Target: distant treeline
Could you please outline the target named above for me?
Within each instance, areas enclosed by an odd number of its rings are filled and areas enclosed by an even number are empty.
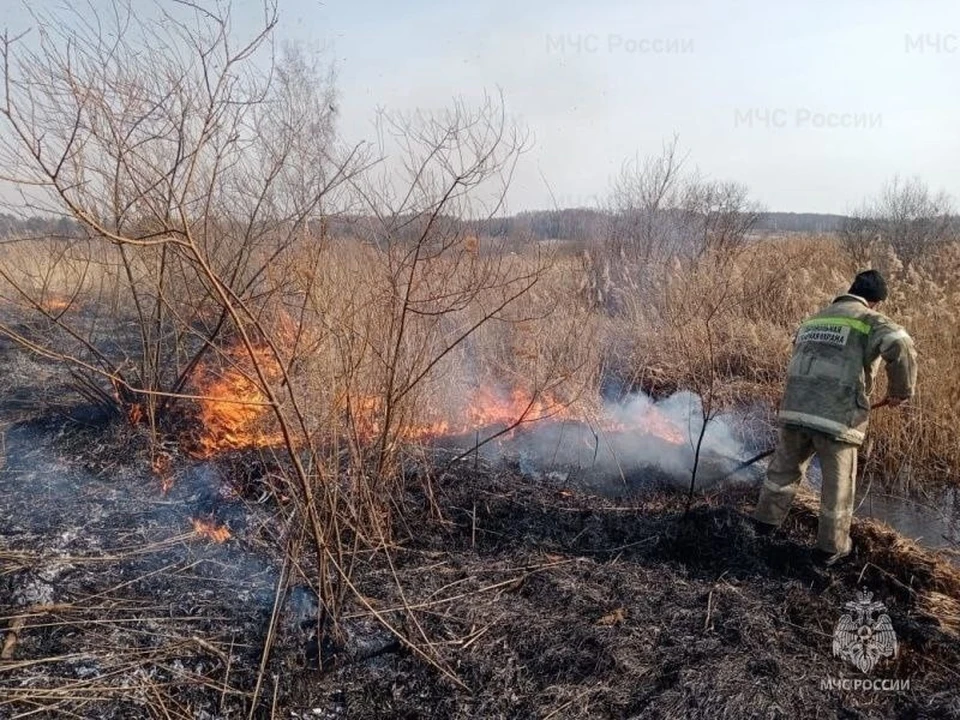
[[[609,220],[608,212],[596,209],[579,208],[522,212],[515,215],[485,222],[485,234],[504,237],[532,237],[538,239],[587,240],[602,236],[604,226]],[[809,213],[769,212],[761,214],[752,229],[763,232],[789,232],[822,233],[839,232],[846,218],[841,215]]]
[[[23,236],[79,236],[81,231],[79,224],[72,220],[64,217],[45,217],[37,216],[22,218],[0,212],[0,237]]]
[[[601,237],[610,218],[605,211],[585,208],[536,211],[526,211],[510,216],[486,220],[475,227],[475,234],[521,240],[525,238],[540,240],[550,239],[583,241]],[[753,231],[818,233],[839,232],[845,219],[845,216],[828,214],[771,212],[762,214]],[[0,237],[21,236],[82,236],[80,225],[67,218],[35,217],[23,218],[0,213]],[[358,226],[364,224],[356,218],[330,218],[325,224],[327,231],[334,235],[356,235]]]

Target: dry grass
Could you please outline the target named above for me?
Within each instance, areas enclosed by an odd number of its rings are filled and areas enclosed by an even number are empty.
[[[660,280],[634,293],[623,312],[612,316],[592,307],[584,293],[586,269],[577,255],[507,254],[466,240],[418,267],[416,279],[423,302],[407,318],[402,344],[392,348],[398,318],[396,258],[384,250],[353,240],[330,241],[273,283],[286,283],[284,297],[310,299],[295,321],[296,348],[290,351],[291,366],[309,401],[310,424],[318,436],[343,438],[356,446],[375,440],[391,371],[395,390],[423,375],[393,408],[395,428],[455,423],[464,417],[478,388],[516,389],[591,412],[604,376],[660,396],[682,388],[713,392],[724,406],[766,407],[771,417],[780,394],[793,331],[799,322],[845,289],[857,266],[833,238],[799,238],[755,240],[744,252],[668,267]],[[869,474],[902,485],[960,480],[960,379],[954,370],[960,345],[960,291],[952,281],[960,272],[960,247],[954,245],[907,269],[889,249],[875,248],[872,264],[888,274],[892,295],[882,309],[912,333],[920,356],[920,384],[916,399],[903,411],[880,410],[874,417],[865,460]],[[47,259],[35,244],[4,246],[8,267],[16,269],[25,285],[31,276],[39,297],[73,296],[83,275],[56,246],[49,246]],[[82,289],[103,291],[120,267],[103,263],[83,278]],[[454,341],[529,279],[529,288],[460,343]],[[459,300],[451,311],[443,303],[450,296]],[[108,313],[123,316],[123,308],[112,304]],[[390,439],[393,448],[404,433],[396,431]]]
[[[833,238],[762,240],[724,266],[713,257],[683,269],[675,268],[647,299],[632,306],[628,314],[609,323],[608,346],[616,349],[621,364],[638,384],[653,392],[668,392],[677,388],[703,385],[703,377],[715,372],[718,395],[729,405],[759,400],[773,410],[779,398],[794,331],[800,322],[846,289],[857,268]],[[886,272],[892,295],[880,309],[908,329],[915,341],[921,363],[917,397],[902,411],[878,410],[871,423],[868,473],[901,485],[960,481],[960,377],[955,371],[960,342],[960,290],[954,282],[960,271],[960,246],[944,246],[935,256],[905,269],[890,249],[878,249],[871,264]],[[698,300],[714,294],[721,280],[730,297],[709,320],[714,362],[708,346],[708,312],[716,305]],[[885,379],[881,371],[875,399],[883,397]]]
[[[914,604],[919,615],[935,623],[942,632],[954,638],[960,637],[960,570],[949,552],[932,553],[913,540],[904,537],[884,524],[870,519],[859,519],[850,531],[859,552],[868,558],[867,565],[855,569],[860,573],[858,583],[862,582],[863,575],[868,569],[883,574],[885,582]],[[818,522],[819,498],[804,490],[798,497],[796,519],[813,533]]]

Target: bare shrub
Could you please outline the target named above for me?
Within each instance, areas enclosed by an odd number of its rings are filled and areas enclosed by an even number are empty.
[[[590,276],[588,293],[606,310],[616,312],[623,308],[623,294],[639,292],[649,277],[669,258],[677,254],[681,245],[677,224],[677,210],[683,196],[681,176],[685,159],[681,153],[675,136],[671,141],[664,143],[659,154],[626,161],[611,188],[606,217],[607,224],[599,247],[588,252]]]
[[[736,183],[708,180],[685,168],[687,158],[680,153],[678,137],[663,144],[659,154],[625,163],[611,189],[607,212],[608,226],[598,247],[587,254],[588,279],[583,290],[608,311],[621,312],[632,299],[641,298],[646,301],[666,265],[672,260],[699,257],[711,252],[731,252],[744,243],[749,232],[759,219],[759,207],[749,199],[747,189]]]
[[[6,129],[1,149],[6,178],[21,191],[20,210],[70,218],[78,223],[81,236],[31,243],[43,250],[46,277],[61,275],[60,292],[72,302],[52,313],[45,295],[50,284],[13,270],[2,273],[16,299],[50,321],[44,334],[27,336],[8,326],[3,331],[37,351],[71,363],[84,394],[135,419],[144,417],[152,427],[182,394],[201,359],[239,331],[231,306],[246,318],[277,321],[285,288],[280,282],[292,248],[321,213],[321,203],[353,169],[353,153],[338,157],[333,138],[333,89],[327,73],[291,49],[272,62],[267,41],[276,23],[276,6],[265,3],[262,24],[238,42],[228,8],[205,9],[185,2],[139,15],[131,5],[118,2],[101,12],[71,11],[64,15],[34,16],[35,33],[3,40],[5,94],[0,112]],[[109,311],[131,317],[130,335],[108,338]]]
[[[905,180],[897,176],[884,185],[877,197],[866,202],[842,224],[840,235],[847,250],[862,267],[870,261],[871,249],[875,244],[891,246],[899,258],[908,263],[922,260],[946,241],[957,238],[957,228],[953,201],[946,192],[933,193],[921,179],[916,177]]]
[[[739,183],[694,179],[689,182],[685,190],[682,206],[685,215],[684,244],[687,253],[699,257],[713,253],[725,258],[738,252],[747,240],[748,235],[760,218],[760,207],[750,199],[748,189]]]
[[[466,412],[465,402],[478,387],[502,384],[524,389],[532,407],[567,373],[558,369],[564,358],[547,356],[535,345],[517,353],[540,360],[535,371],[521,374],[493,358],[509,339],[491,327],[528,329],[550,311],[524,300],[539,284],[550,266],[550,259],[534,252],[523,256],[505,251],[502,243],[482,231],[501,212],[503,197],[525,142],[525,136],[506,122],[501,103],[490,98],[474,110],[459,102],[448,113],[381,117],[381,171],[356,180],[354,186],[363,204],[355,230],[367,262],[353,270],[366,298],[341,315],[346,321],[331,328],[340,368],[358,368],[344,399],[357,440],[373,432],[375,453],[371,469],[375,477],[389,475],[409,425],[427,423],[439,407]]]
[[[396,461],[403,430],[427,381],[484,323],[522,321],[507,308],[537,283],[544,266],[486,251],[462,221],[495,216],[524,143],[492,99],[473,112],[460,103],[446,115],[385,120],[382,135],[394,143],[374,159],[383,172],[361,178],[357,150],[339,150],[334,139],[330,78],[293,51],[272,59],[268,42],[276,22],[276,6],[267,3],[260,28],[238,45],[227,6],[181,3],[142,17],[119,1],[102,17],[37,18],[37,40],[4,38],[5,94],[1,112],[7,131],[2,151],[8,178],[22,191],[23,211],[57,213],[79,222],[80,238],[33,240],[46,256],[39,265],[0,270],[10,295],[46,322],[41,333],[8,322],[0,330],[24,347],[75,368],[86,393],[136,419],[145,416],[153,430],[176,401],[189,398],[194,371],[211,356],[242,374],[257,404],[270,409],[289,462],[287,494],[296,508],[286,548],[320,598],[319,633],[336,626],[345,597],[352,596],[429,663],[430,643],[416,624],[409,639],[353,590],[351,578],[357,551],[388,549],[398,492]],[[334,201],[365,213],[355,263],[336,269],[346,286],[325,270],[327,214]],[[329,405],[316,409],[299,376],[314,355],[335,359]],[[344,475],[335,423],[345,407],[354,461]],[[51,286],[68,298],[66,307],[48,303]],[[265,667],[278,615],[274,613],[263,654]],[[312,564],[298,562],[303,544],[311,549]],[[330,314],[332,298],[346,314]]]

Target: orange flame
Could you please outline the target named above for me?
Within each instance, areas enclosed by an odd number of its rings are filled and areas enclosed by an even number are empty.
[[[54,295],[44,298],[39,304],[42,309],[49,313],[58,313],[69,308],[71,304],[71,300],[70,299]]]
[[[398,432],[401,439],[412,442],[427,442],[447,436],[462,436],[485,429],[500,428],[514,428],[511,433],[522,427],[548,421],[572,421],[591,426],[602,432],[619,433],[633,432],[654,435],[671,444],[683,444],[686,436],[674,423],[655,407],[648,407],[642,415],[627,421],[606,417],[594,418],[559,400],[543,394],[534,394],[519,388],[508,393],[498,392],[491,387],[483,386],[475,391],[467,402],[460,421],[440,417],[420,423],[402,425]],[[352,410],[357,431],[363,441],[374,439],[381,430],[380,420],[382,405],[378,398],[365,397],[353,402]]]
[[[198,536],[206,538],[217,544],[222,544],[232,536],[229,530],[226,526],[218,526],[211,521],[204,520],[199,518],[190,518],[195,532]]]
[[[221,451],[274,446],[282,441],[281,434],[264,432],[261,424],[268,407],[268,399],[257,382],[257,376],[253,368],[255,362],[269,381],[279,379],[281,369],[272,351],[265,347],[255,347],[253,361],[243,346],[228,352],[233,366],[218,374],[206,365],[198,367],[197,377],[204,378],[199,383],[201,433],[196,454],[207,458]]]
[[[522,389],[516,388],[507,396],[499,394],[486,387],[481,387],[476,391],[468,409],[469,416],[467,430],[494,425],[503,425],[508,426],[518,423],[534,422],[550,418],[572,417],[570,409],[559,401],[540,395],[533,395]]]
[[[606,432],[619,433],[638,432],[655,436],[671,444],[678,445],[685,443],[686,436],[676,424],[655,407],[649,407],[641,417],[630,422],[620,421],[606,421],[600,423],[600,429]]]
[[[490,387],[480,387],[475,391],[462,412],[462,420],[456,421],[439,415],[419,423],[403,423],[398,431],[400,438],[409,442],[426,441],[447,436],[463,435],[485,428],[496,427],[507,428],[535,422],[551,418],[572,417],[569,409],[560,402],[533,395],[522,389],[516,389],[509,393],[499,393]],[[380,398],[367,396],[355,399],[350,403],[356,430],[363,440],[373,440],[381,430],[381,417],[383,405]]]
[[[607,416],[594,417],[546,393],[533,393],[522,388],[502,392],[494,386],[480,386],[466,399],[457,417],[452,417],[450,412],[426,412],[424,421],[408,422],[400,416],[397,433],[400,440],[410,442],[430,442],[445,437],[468,435],[486,429],[511,430],[545,421],[573,421],[589,426],[600,432],[650,434],[672,444],[683,444],[686,434],[652,405],[639,416],[624,420]],[[270,406],[253,370],[255,362],[268,381],[277,380],[283,373],[272,351],[265,347],[255,348],[253,361],[242,345],[227,352],[232,367],[218,373],[205,364],[198,368],[195,381],[201,396],[199,417],[202,428],[194,454],[200,457],[210,457],[221,451],[277,446],[282,443],[281,433],[266,431],[262,424]],[[353,427],[362,443],[375,440],[382,431],[384,405],[381,398],[374,396],[341,398],[339,406],[348,408]]]
[[[172,465],[172,461],[170,455],[161,452],[156,454],[152,461],[151,466],[154,473],[159,477],[161,484],[161,492],[165,496],[173,486]]]

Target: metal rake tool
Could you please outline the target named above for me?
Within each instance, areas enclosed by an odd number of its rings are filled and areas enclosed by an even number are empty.
[[[749,467],[774,453],[776,448],[770,448],[758,454],[751,458],[740,463],[733,469],[726,473],[720,480],[724,480]]]

